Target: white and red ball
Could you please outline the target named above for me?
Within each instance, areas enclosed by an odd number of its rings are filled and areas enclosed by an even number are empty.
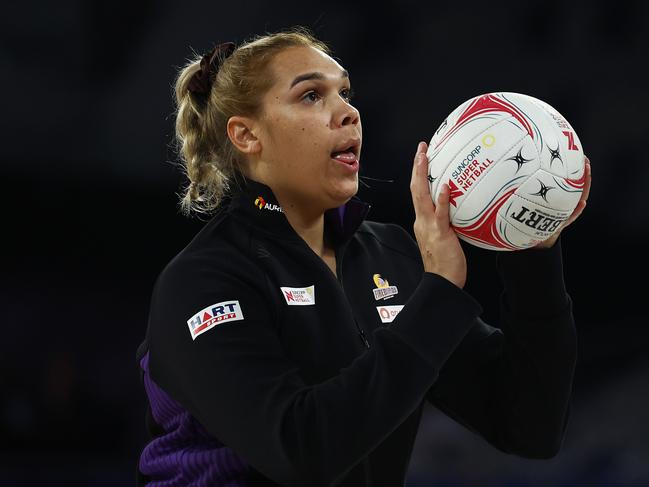
[[[444,182],[450,186],[450,222],[460,238],[479,247],[495,250],[519,250],[531,247],[549,238],[572,213],[579,201],[585,183],[585,161],[581,143],[574,129],[558,111],[543,101],[518,93],[499,92],[477,96],[464,102],[447,117],[432,137],[428,150],[428,177],[431,195],[435,203]]]

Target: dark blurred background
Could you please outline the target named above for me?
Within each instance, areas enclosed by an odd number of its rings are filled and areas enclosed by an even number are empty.
[[[332,1],[316,6],[302,2],[61,1],[57,2],[3,2],[0,29],[2,171],[4,244],[1,275],[0,406],[0,486],[46,485],[133,486],[136,461],[144,442],[144,400],[134,353],[144,334],[151,288],[158,272],[204,223],[180,216],[176,198],[184,183],[173,147],[172,83],[178,67],[195,51],[203,52],[221,40],[244,41],[252,35],[301,24],[329,43],[350,74],[365,127],[361,175],[395,182],[367,181],[358,195],[372,204],[371,220],[400,223],[412,233],[413,214],[408,186],[413,153],[419,140],[428,140],[443,118],[462,101],[487,91],[515,91],[541,98],[562,112],[576,130],[593,167],[593,187],[587,209],[578,222],[564,233],[565,276],[573,301],[579,336],[579,359],[575,382],[572,416],[562,452],[550,461],[523,460],[497,451],[432,408],[427,408],[412,459],[408,487],[435,485],[649,485],[649,375],[646,262],[649,215],[646,189],[649,98],[646,77],[649,7],[642,1],[414,2],[351,3]],[[469,287],[483,301],[487,318],[496,317],[494,253],[466,247],[469,260]]]

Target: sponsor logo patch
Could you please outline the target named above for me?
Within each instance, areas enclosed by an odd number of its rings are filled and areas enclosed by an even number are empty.
[[[392,305],[388,306],[377,306],[376,308],[379,315],[382,323],[391,323],[395,319],[399,312],[403,309],[404,305]]]
[[[288,305],[304,306],[307,305],[315,305],[315,288],[313,284],[311,286],[302,288],[286,287],[281,287],[282,294]]]
[[[266,200],[260,195],[255,199],[254,204],[257,207],[261,210],[268,210],[280,212],[283,212],[282,208],[278,205],[271,203],[266,202]]]
[[[193,341],[199,335],[207,331],[217,325],[229,321],[243,320],[244,318],[239,302],[235,300],[214,304],[205,308],[197,313],[191,318],[187,322]]]
[[[373,280],[377,288],[373,289],[374,297],[375,300],[388,299],[397,294],[398,294],[398,290],[396,286],[390,286],[388,281],[382,278],[380,274],[373,274]]]

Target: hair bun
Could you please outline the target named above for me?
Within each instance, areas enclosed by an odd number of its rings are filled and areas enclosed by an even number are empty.
[[[198,94],[205,94],[209,93],[214,78],[219,69],[222,62],[233,53],[237,46],[232,42],[226,42],[217,45],[208,53],[203,56],[200,62],[200,69],[194,73],[188,84],[188,91]]]

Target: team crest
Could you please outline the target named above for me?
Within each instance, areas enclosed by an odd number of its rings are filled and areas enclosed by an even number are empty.
[[[399,293],[396,286],[390,286],[389,282],[382,278],[380,274],[374,274],[373,277],[374,284],[377,286],[373,291],[374,296],[375,300],[383,300],[388,299]]]

